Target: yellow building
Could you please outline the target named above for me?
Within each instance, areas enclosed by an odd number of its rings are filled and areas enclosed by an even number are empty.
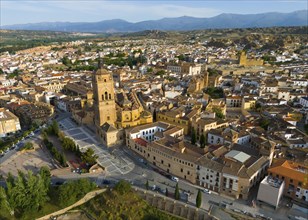
[[[242,51],[239,59],[239,65],[244,66],[262,66],[264,63],[265,62],[261,59],[248,59],[246,55],[246,52],[244,51]]]
[[[0,108],[0,137],[4,137],[5,136],[9,133],[13,133],[21,129],[20,123],[18,117],[16,116],[8,110],[3,108]]]
[[[206,110],[210,112],[214,112],[215,109],[220,109],[223,115],[225,116],[226,114],[226,104],[224,100],[225,99],[211,99],[207,106],[206,105]]]
[[[161,121],[169,123],[173,125],[175,125],[184,129],[184,134],[186,135],[190,133],[191,128],[191,124],[192,118],[198,114],[200,114],[201,110],[200,108],[195,108],[188,111],[185,111],[185,107],[178,107],[180,108],[176,108],[169,110],[167,110],[159,112],[156,114],[157,118],[157,121]]]
[[[199,117],[195,117],[192,122],[192,127],[195,131],[197,136],[197,139],[199,139],[203,133],[206,137],[207,132],[212,129],[216,129],[226,127],[230,124],[228,122],[220,119],[204,118]]]
[[[242,110],[250,110],[255,108],[256,100],[252,98],[243,98],[242,101],[242,107],[241,105]]]
[[[131,93],[124,93],[124,92],[117,94],[117,105],[118,103],[117,116],[116,127],[119,128],[124,128],[131,127],[144,124],[152,123],[153,119],[152,115],[149,111],[145,111],[137,95],[134,91],[129,92]]]

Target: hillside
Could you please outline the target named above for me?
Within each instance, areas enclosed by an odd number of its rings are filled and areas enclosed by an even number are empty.
[[[200,18],[184,16],[175,18],[165,18],[158,20],[151,20],[138,22],[134,23],[119,19],[106,20],[97,22],[46,22],[26,24],[20,24],[4,26],[1,26],[1,29],[21,30],[46,30],[55,31],[78,32],[102,32],[106,33],[127,32],[134,32],[146,30],[174,30],[181,31],[205,29],[236,28],[266,27],[283,26],[307,26],[308,18],[307,10],[302,10],[289,13],[279,13],[275,12],[256,14],[221,14],[217,16],[209,18]]]

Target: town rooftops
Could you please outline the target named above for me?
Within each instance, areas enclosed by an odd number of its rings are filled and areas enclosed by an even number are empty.
[[[242,163],[245,163],[250,157],[251,156],[243,152],[235,150],[232,150],[226,154],[225,153],[225,157],[234,159]]]
[[[293,179],[293,181],[298,181],[302,183],[304,188],[308,189],[308,184],[306,183],[305,185],[305,179],[307,182],[307,179],[308,167],[297,163],[292,161],[285,160],[281,160],[274,164],[268,169],[268,173],[271,174],[275,175],[276,174],[283,177]]]

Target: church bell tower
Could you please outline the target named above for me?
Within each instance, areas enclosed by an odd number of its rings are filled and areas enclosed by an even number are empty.
[[[97,128],[100,127],[107,122],[108,124],[113,125],[115,124],[116,118],[116,107],[114,93],[114,86],[112,74],[105,69],[103,69],[99,64],[99,69],[95,72],[93,72],[92,80],[94,100],[94,109],[95,117],[94,121]]]

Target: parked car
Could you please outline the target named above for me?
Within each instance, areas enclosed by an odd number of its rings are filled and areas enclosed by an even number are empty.
[[[204,189],[203,192],[207,194],[211,194],[211,191],[207,189]]]
[[[179,178],[172,176],[171,179],[173,181],[178,182],[179,180]]]

